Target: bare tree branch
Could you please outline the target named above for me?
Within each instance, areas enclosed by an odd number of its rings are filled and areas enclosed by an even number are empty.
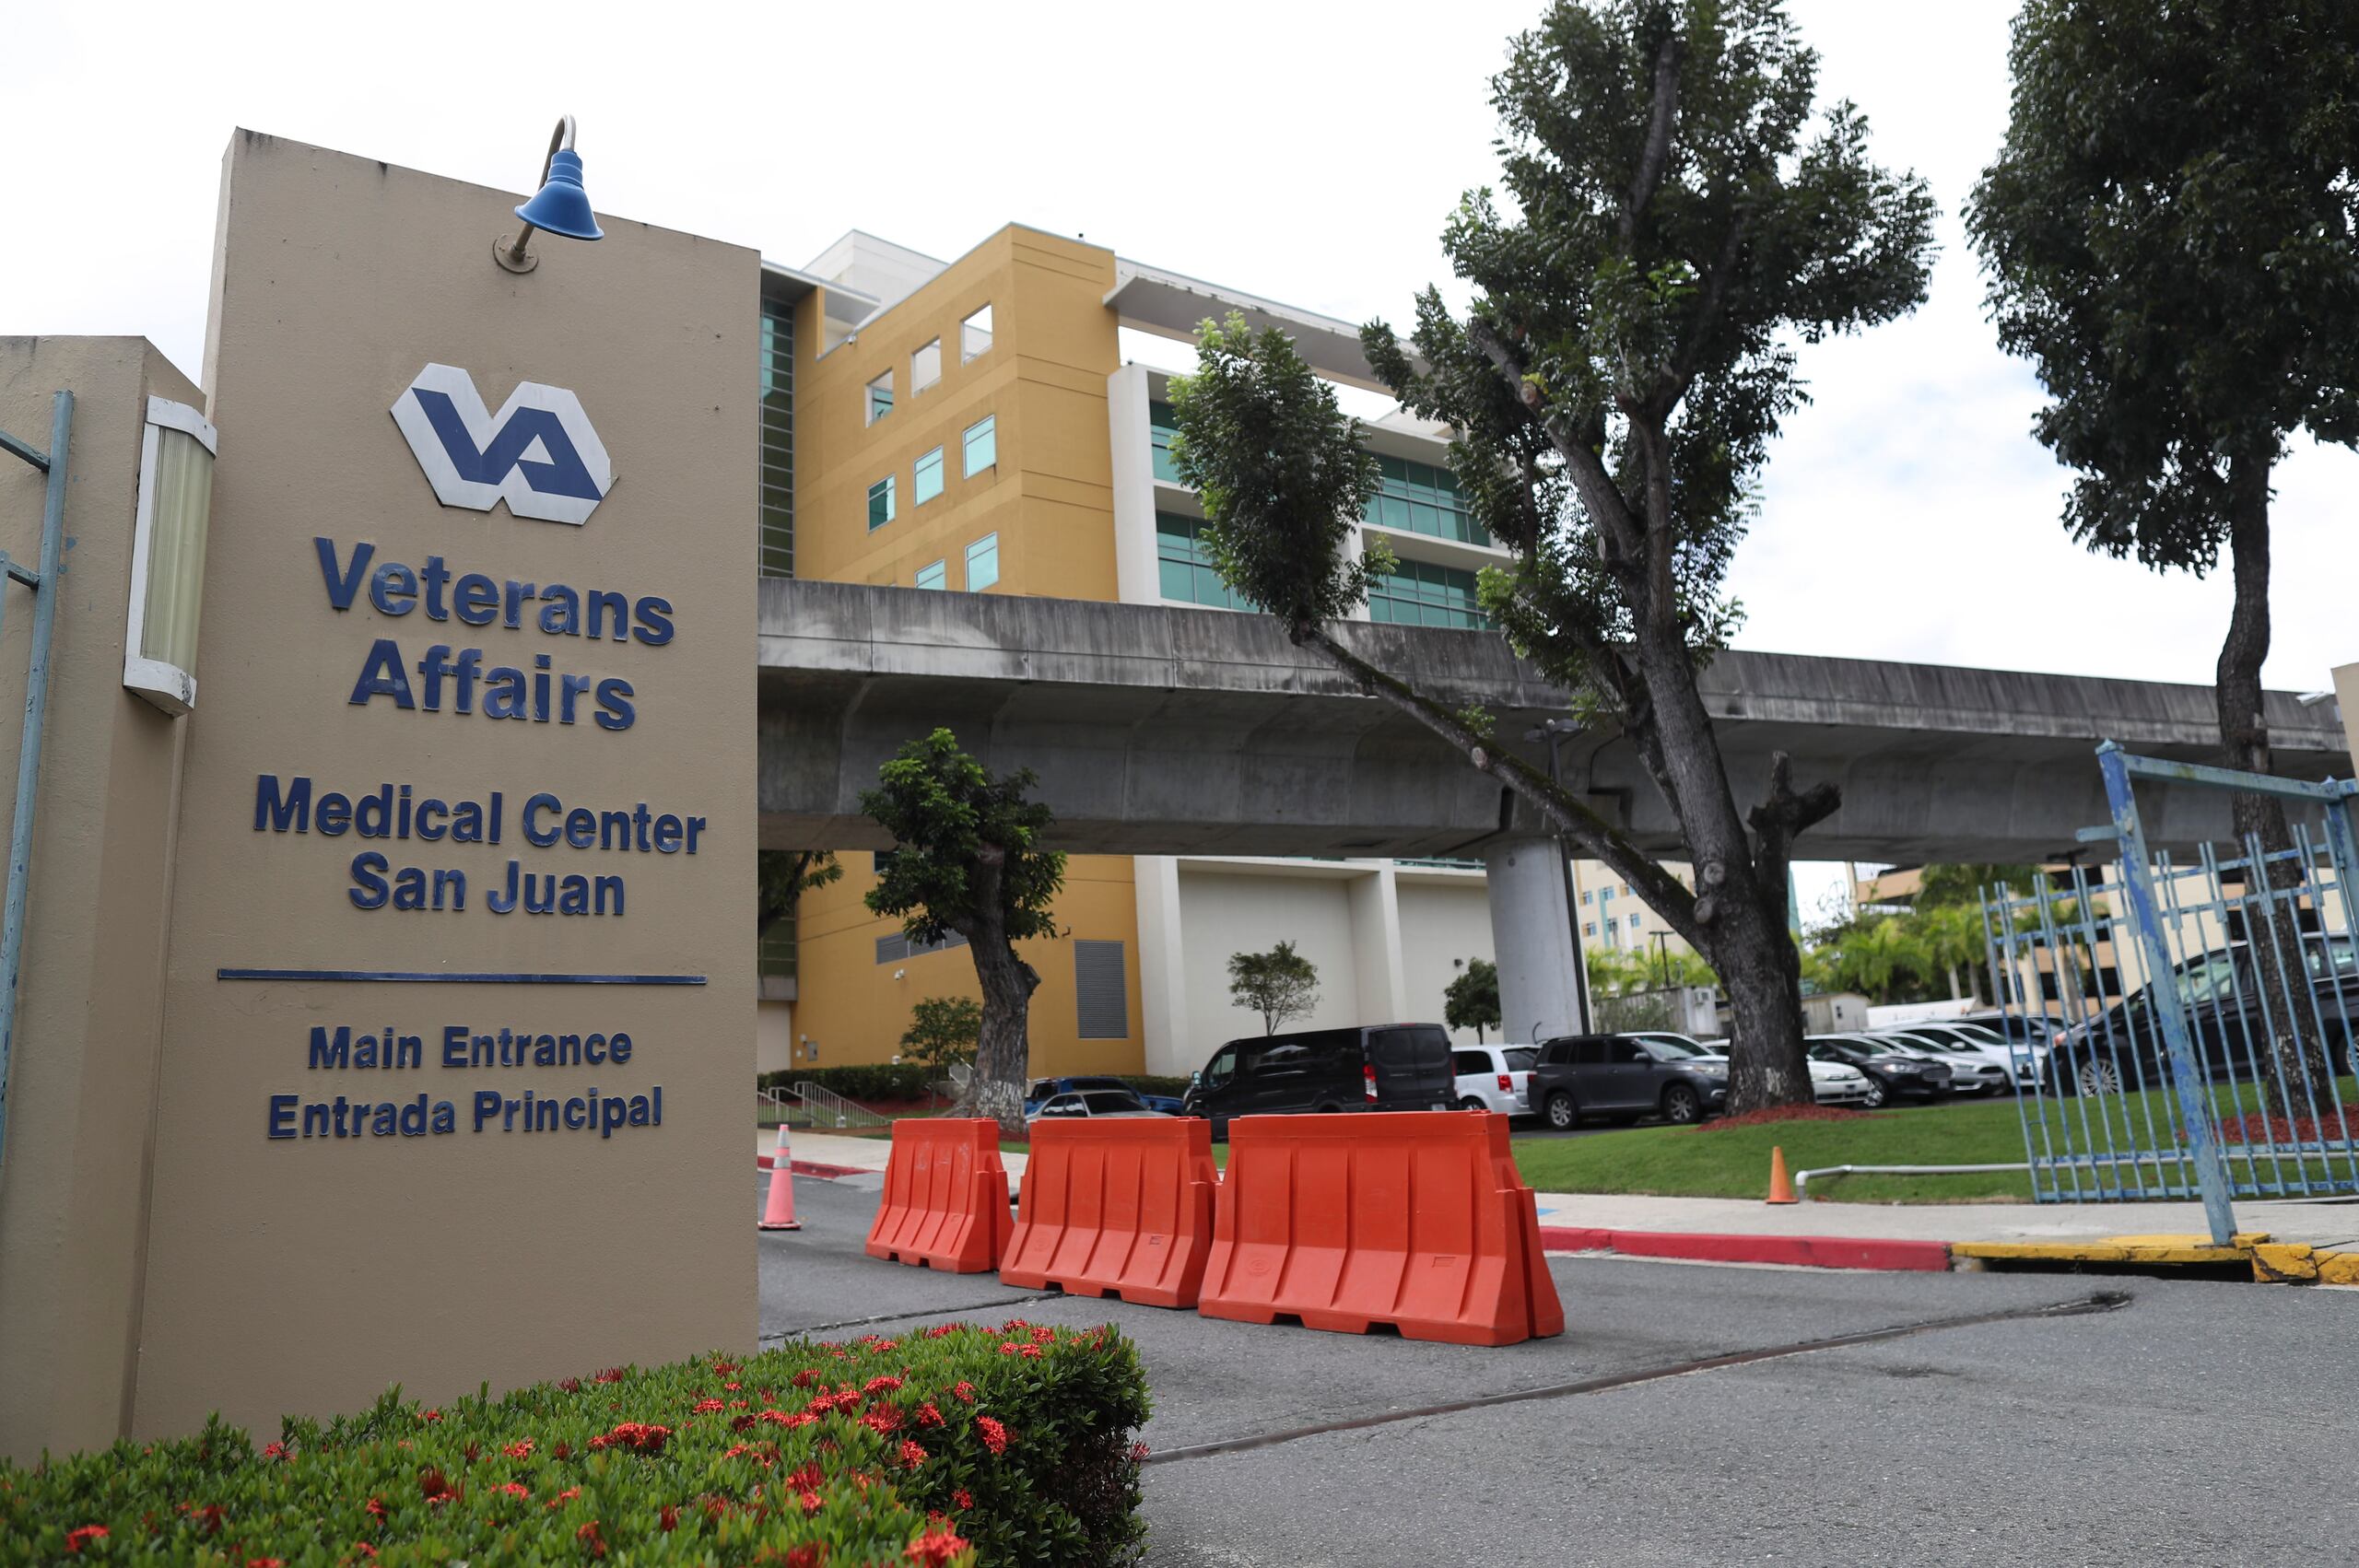
[[[1492,328],[1478,318],[1468,324],[1469,336],[1492,362],[1526,409],[1538,423],[1567,464],[1567,473],[1584,506],[1631,566],[1637,567],[1645,560],[1645,545],[1637,522],[1595,451],[1575,437],[1559,415],[1540,413],[1541,393],[1526,380],[1528,372],[1520,356]]]
[[[1346,649],[1323,629],[1308,625],[1293,627],[1293,641],[1319,654],[1352,678],[1366,694],[1387,703],[1421,723],[1463,753],[1471,764],[1524,799],[1582,849],[1617,872],[1676,932],[1700,952],[1708,950],[1708,940],[1696,915],[1695,895],[1610,823],[1518,757],[1508,754],[1448,710]]]
[[[1625,249],[1631,245],[1637,219],[1657,191],[1666,169],[1678,110],[1678,73],[1681,52],[1678,33],[1667,32],[1659,48],[1655,64],[1652,102],[1647,136],[1623,209],[1619,234]]]

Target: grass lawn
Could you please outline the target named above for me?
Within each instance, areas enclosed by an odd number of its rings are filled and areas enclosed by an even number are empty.
[[[2025,1159],[2024,1114],[2046,1118],[2059,1153],[2069,1126],[2071,1148],[2154,1148],[2173,1136],[2164,1090],[2095,1099],[2030,1099],[2021,1108],[2008,1097],[1913,1107],[1895,1107],[1847,1119],[1687,1129],[1649,1127],[1574,1139],[1517,1138],[1513,1146],[1526,1183],[1542,1191],[1766,1198],[1772,1146],[1782,1146],[1790,1172],[1843,1164],[1955,1164],[2020,1163]],[[1993,1172],[1927,1176],[1845,1176],[1813,1182],[1813,1200],[1930,1203],[2032,1199],[2028,1172]],[[2264,1105],[2262,1090],[2221,1084],[2212,1092],[2224,1119]],[[2277,1172],[2263,1159],[2252,1173],[2232,1157],[2233,1176],[2268,1180],[2295,1176],[2292,1158]],[[2348,1180],[2352,1163],[2338,1156],[2330,1170]],[[2191,1167],[2165,1169],[2170,1180],[2191,1180]],[[2359,1088],[2347,1077],[2337,1085],[2348,1100]],[[2330,1167],[2313,1160],[2310,1175],[2323,1177]],[[2110,1138],[2097,1124],[2110,1119]]]

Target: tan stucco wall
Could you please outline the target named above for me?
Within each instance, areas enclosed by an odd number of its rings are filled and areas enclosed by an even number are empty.
[[[147,1220],[146,1180],[158,1053],[170,839],[182,725],[122,687],[138,469],[147,395],[203,406],[197,390],[143,339],[0,339],[0,427],[46,450],[53,391],[76,393],[64,534],[71,542],[59,588],[26,936],[8,1086],[5,1166],[0,1168],[0,1453],[25,1462],[41,1451],[103,1445],[118,1435],[131,1396]],[[24,589],[8,585],[0,677],[9,712],[0,723],[0,835],[12,818],[34,603]],[[0,548],[27,566],[38,566],[43,476],[13,459],[0,460]]]
[[[215,1409],[243,1423],[358,1406],[395,1381],[423,1398],[752,1342],[755,1298],[743,1185],[752,977],[757,256],[743,249],[607,216],[599,245],[539,237],[540,270],[522,278],[494,267],[488,248],[519,197],[241,131],[229,150],[206,373],[222,439],[182,809],[144,1342],[134,1431],[184,1431]],[[387,410],[429,360],[465,369],[494,415],[521,380],[573,390],[613,458],[616,482],[582,527],[440,506]],[[521,629],[380,613],[363,590],[347,611],[330,607],[313,536],[415,567],[440,554],[452,572],[668,598],[675,634],[664,646],[541,633],[527,606]],[[628,680],[637,717],[627,730],[492,719],[347,701],[374,638],[394,639],[412,675],[428,646],[482,647],[486,663]],[[258,772],[358,795],[386,782],[455,802],[504,794],[505,838],[498,847],[254,830]],[[694,856],[529,847],[520,819],[528,796],[546,790],[570,805],[701,815],[708,824]],[[541,1134],[471,1131],[474,1093],[645,1095],[663,1088],[663,1126]],[[267,1138],[270,1098],[412,1100],[452,1101],[459,1130],[419,1138]],[[636,1054],[606,1068],[442,1068],[437,1050],[450,1024],[478,1033],[629,1033]],[[218,974],[238,967],[706,975],[695,987],[241,981]],[[494,915],[485,898],[516,860],[526,872],[621,875],[628,890],[622,917]],[[461,869],[469,881],[464,912],[361,910],[347,896],[351,859],[373,848],[393,865]],[[422,1036],[427,1064],[397,1072],[309,1068],[309,1030],[341,1024]]]

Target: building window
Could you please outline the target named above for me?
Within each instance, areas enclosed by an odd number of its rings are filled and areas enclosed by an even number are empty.
[[[1223,582],[1203,549],[1200,534],[1204,524],[1199,520],[1176,513],[1156,513],[1156,539],[1160,593],[1164,600],[1233,610],[1248,609],[1244,601]]]
[[[1641,929],[1641,914],[1634,911],[1628,918],[1628,924],[1631,930],[1636,931]]]
[[[988,351],[992,345],[993,329],[992,307],[986,304],[962,321],[960,330],[962,362],[971,361]]]
[[[792,304],[765,295],[761,305],[759,344],[759,423],[758,569],[760,576],[790,578],[793,575],[793,337]]]
[[[1429,563],[1403,559],[1397,562],[1393,573],[1379,580],[1369,595],[1369,617],[1376,622],[1479,630],[1489,625],[1478,601],[1475,573]]]
[[[968,544],[965,551],[966,585],[968,591],[980,591],[995,585],[1000,577],[998,539],[995,532]]]
[[[943,471],[944,462],[944,449],[937,447],[919,457],[916,462],[913,478],[913,504],[921,505],[941,495],[944,487]]]
[[[868,528],[873,531],[893,521],[896,515],[896,488],[895,476],[889,476],[871,486],[868,491]]]
[[[1449,469],[1379,453],[1381,487],[1365,520],[1378,526],[1482,545],[1490,545],[1494,541],[1475,519]]]
[[[1616,895],[1614,888],[1608,887],[1602,890],[1600,895],[1600,902],[1609,902]]]
[[[869,382],[866,387],[866,423],[872,425],[891,412],[894,404],[893,373],[888,370]]]
[[[1584,890],[1581,895],[1581,903],[1586,906],[1594,904],[1594,894],[1592,890]]]
[[[938,560],[919,569],[915,578],[915,586],[921,590],[946,590],[946,561]]]
[[[885,875],[898,854],[898,850],[873,851],[873,872],[880,878]]]
[[[967,946],[966,939],[954,932],[946,934],[940,942],[930,943],[913,942],[906,934],[896,933],[875,939],[875,963],[879,965],[902,962],[910,958]]]
[[[1176,417],[1170,404],[1151,400],[1149,408],[1153,474],[1156,479],[1175,484],[1185,484],[1170,456],[1170,442],[1176,434]]]
[[[912,354],[910,364],[910,381],[912,395],[924,391],[937,383],[941,375],[941,344],[938,338],[926,343]]]
[[[1595,920],[1584,922],[1583,930],[1585,937],[1593,938],[1597,936],[1597,925]]]
[[[1124,1039],[1129,1036],[1125,976],[1125,945],[1122,942],[1076,940],[1073,944],[1075,968],[1078,1037],[1085,1039]]]
[[[963,439],[964,459],[964,476],[971,478],[980,472],[994,467],[996,462],[995,415],[989,415],[965,431]]]

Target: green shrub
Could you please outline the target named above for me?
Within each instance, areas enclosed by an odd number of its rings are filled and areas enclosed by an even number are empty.
[[[30,1471],[0,1462],[0,1564],[117,1562],[373,1568],[412,1564],[634,1562],[816,1568],[989,1562],[1091,1564],[1132,1561],[1144,1532],[1135,1515],[1146,1394],[1133,1347],[1110,1328],[1081,1332],[1032,1328],[1019,1319],[994,1329],[961,1325],[843,1344],[797,1342],[735,1363],[716,1355],[642,1371],[628,1367],[424,1410],[393,1390],[365,1412],[323,1423],[289,1417],[276,1440],[257,1452],[242,1431],[215,1422],[197,1436],[48,1460]]]
[[[857,1102],[907,1102],[923,1099],[944,1076],[940,1071],[914,1063],[872,1063],[824,1068],[793,1069],[759,1074],[759,1086],[790,1089],[797,1082],[809,1082]]]

